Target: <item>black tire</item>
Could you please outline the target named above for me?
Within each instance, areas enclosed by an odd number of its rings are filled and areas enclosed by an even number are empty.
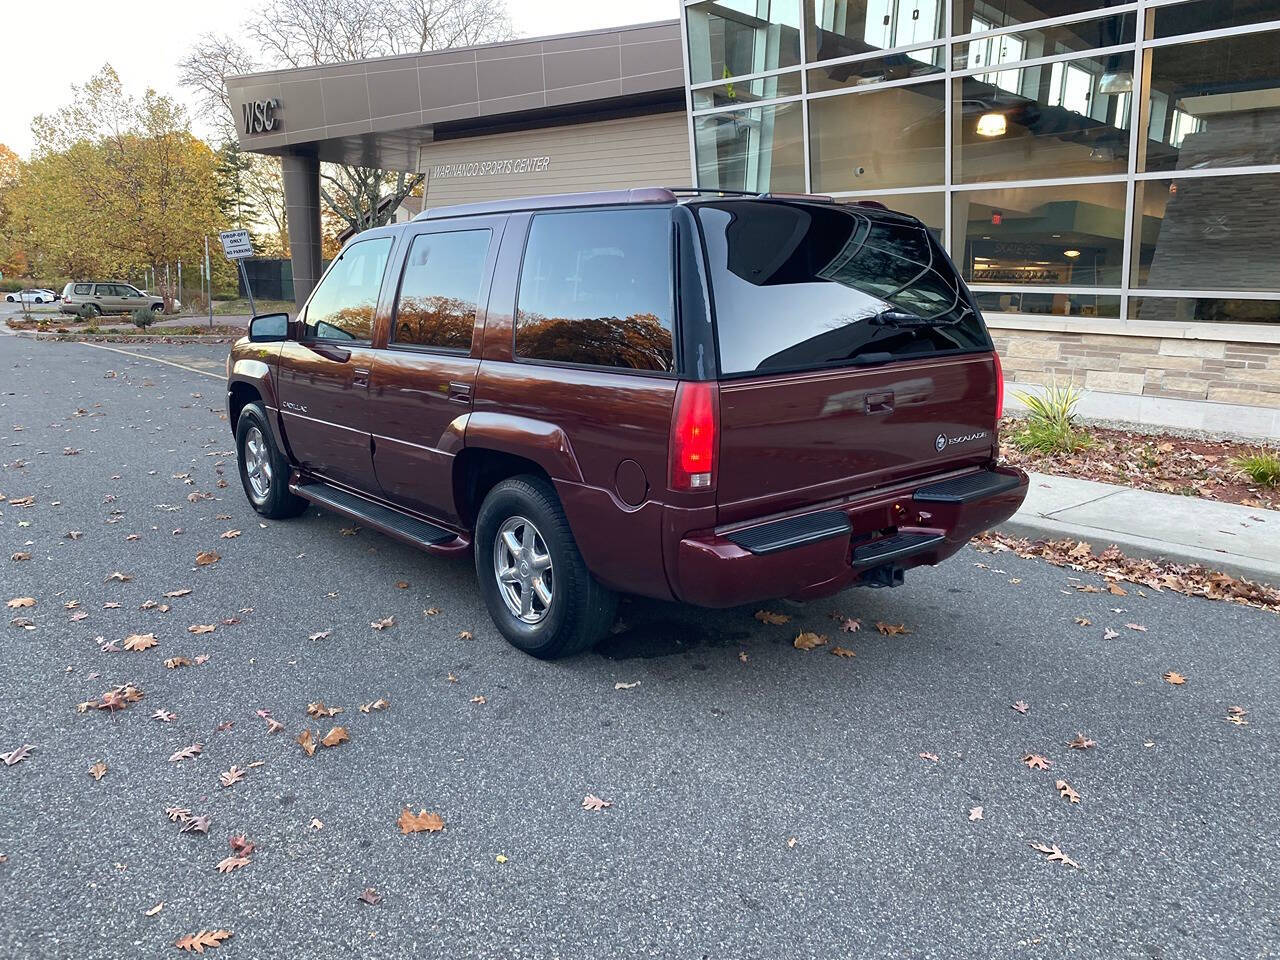
[[[96,317],[102,316],[102,310],[100,306],[90,302],[87,306],[91,314]]]
[[[583,561],[553,486],[540,476],[522,475],[504,481],[493,488],[482,503],[476,525],[475,559],[480,588],[492,620],[507,640],[519,649],[543,660],[572,656],[593,646],[606,636],[616,615],[619,596],[596,581]],[[495,542],[504,523],[520,516],[533,523],[551,561],[551,600],[541,621],[527,624],[506,604],[495,569]]]
[[[158,314],[163,313],[164,308],[163,303],[157,303],[151,305],[151,309],[153,313]]]
[[[236,441],[238,468],[245,495],[256,511],[270,519],[284,519],[296,516],[305,510],[308,502],[287,490],[291,469],[287,459],[277,447],[270,429],[266,412],[261,403],[253,402],[243,407],[236,425]],[[259,480],[266,472],[265,489],[260,491],[250,476],[249,459],[261,464],[258,475]],[[245,448],[251,437],[259,451],[257,456],[250,455]],[[262,465],[269,468],[269,472],[261,469]]]

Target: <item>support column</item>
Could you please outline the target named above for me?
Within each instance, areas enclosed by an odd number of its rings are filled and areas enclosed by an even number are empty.
[[[319,159],[312,155],[300,154],[284,154],[282,158],[282,175],[293,271],[295,302],[299,308],[317,284],[322,272],[322,244],[320,202]]]

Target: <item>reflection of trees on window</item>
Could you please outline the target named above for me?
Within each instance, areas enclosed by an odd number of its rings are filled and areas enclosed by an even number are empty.
[[[551,317],[522,313],[517,323],[516,350],[519,357],[645,370],[671,371],[673,360],[672,333],[656,315],[649,313],[619,317],[577,318]]]
[[[315,336],[330,339],[346,339],[370,341],[372,336],[375,308],[372,301],[350,305],[323,315],[311,317],[309,325],[314,325]]]
[[[475,302],[459,298],[440,295],[424,296],[402,296],[398,304],[394,339],[396,343],[470,350],[477,308]]]

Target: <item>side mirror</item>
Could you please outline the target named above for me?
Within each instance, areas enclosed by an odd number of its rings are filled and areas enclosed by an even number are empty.
[[[255,316],[250,320],[248,328],[248,337],[251,342],[280,342],[288,339],[289,329],[289,318],[287,313],[274,313]]]

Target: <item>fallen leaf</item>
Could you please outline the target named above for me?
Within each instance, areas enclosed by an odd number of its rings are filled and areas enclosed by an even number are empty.
[[[152,715],[152,719],[162,722],[171,722],[176,719],[176,714],[159,707]]]
[[[1061,797],[1068,800],[1074,804],[1080,802],[1080,795],[1064,780],[1060,779],[1055,782],[1055,787],[1059,792]]]
[[[340,528],[340,532],[342,536],[354,536],[358,533],[359,527],[349,527],[347,528]]]
[[[184,760],[192,759],[202,752],[203,747],[202,744],[197,742],[172,754],[169,759],[170,762],[180,762]]]
[[[429,617],[438,615],[442,611],[437,607],[434,606],[423,610],[424,615]]]
[[[88,773],[96,782],[101,780],[105,776],[108,771],[108,765],[100,761],[95,763],[89,768]]]
[[[372,702],[364,704],[359,707],[360,712],[367,714],[375,710],[380,711],[389,708],[389,702],[385,698],[381,698]]]
[[[220,535],[220,538],[228,540],[241,536],[241,531],[239,530],[231,529],[224,532]]]
[[[1108,583],[1108,590],[1111,594],[1119,596],[1124,596],[1128,595],[1126,590],[1115,583]]]
[[[242,780],[246,773],[246,771],[234,765],[230,769],[221,774],[220,781],[222,787],[227,788]]]
[[[409,583],[404,580],[400,580],[395,583],[395,587],[398,589],[406,589],[409,587]]]
[[[7,766],[12,766],[28,758],[36,745],[25,744],[6,753],[0,754],[0,760]]]
[[[146,911],[144,916],[151,917],[158,915],[164,909],[164,902],[160,902]]]
[[[1248,725],[1248,721],[1245,718],[1248,712],[1243,707],[1237,706],[1228,706],[1226,720],[1238,726]]]
[[[128,582],[133,580],[133,575],[117,571],[106,576],[103,582],[117,581],[120,582]]]
[[[197,554],[195,561],[197,566],[207,566],[217,563],[222,557],[215,551],[202,551]]]
[[[1092,622],[1088,618],[1080,616],[1076,616],[1074,620],[1076,624],[1083,627],[1086,626],[1091,626]]]
[[[888,636],[909,634],[910,630],[901,624],[894,625],[882,622],[876,622],[876,628],[882,634]]]
[[[231,856],[224,859],[218,863],[216,868],[219,873],[228,873],[248,865],[251,861],[246,857]]]
[[[1174,685],[1184,685],[1187,681],[1186,677],[1174,671],[1169,671],[1164,674],[1163,679],[1168,683]]]
[[[305,754],[309,757],[315,754],[317,746],[310,729],[304,729],[295,739],[303,749]]]
[[[195,635],[211,633],[216,629],[216,625],[212,624],[194,624],[188,627],[188,632]]]
[[[183,655],[178,657],[171,658],[164,660],[164,666],[168,669],[172,670],[193,665],[192,661]]]
[[[846,618],[841,622],[840,629],[844,632],[855,632],[860,631],[862,625],[860,619],[852,618]]]
[[[763,623],[773,625],[780,625],[785,624],[791,620],[791,616],[761,609],[757,611],[754,615],[757,620]]]
[[[191,811],[188,809],[174,806],[165,808],[165,814],[171,822],[187,822],[190,818]]]
[[[1038,843],[1031,843],[1030,846],[1036,851],[1046,855],[1049,862],[1059,862],[1076,869],[1080,869],[1080,865],[1062,852],[1056,844],[1049,846]]]
[[[1103,640],[1111,640],[1117,638],[1120,634],[1118,632],[1108,627],[1104,631]]]
[[[367,887],[356,899],[370,905],[377,905],[382,902],[382,898],[373,887]]]
[[[201,954],[206,949],[216,948],[233,935],[231,931],[222,929],[216,930],[201,930],[196,933],[181,938],[175,941],[175,945],[179,950]]]
[[[1022,762],[1027,765],[1030,769],[1041,770],[1047,770],[1053,763],[1043,756],[1032,754],[1028,754],[1022,758]]]
[[[317,818],[313,818],[310,822],[309,827],[313,830],[318,831],[323,829],[324,825],[322,821]]]
[[[636,681],[632,682],[616,682],[614,688],[616,690],[623,690],[632,689],[640,685],[641,681]],[[451,682],[454,679],[451,674],[450,678]]]
[[[191,588],[180,588],[164,593],[165,598],[177,598],[188,595],[192,592]]]
[[[465,631],[460,631],[458,637],[462,640],[469,641],[473,639],[473,634],[469,631],[463,630]]]
[[[6,607],[13,608],[24,608],[36,605],[36,599],[29,597],[19,597],[9,600]]]
[[[1087,750],[1097,746],[1097,742],[1078,732],[1067,744],[1070,749],[1081,750]]]
[[[1010,705],[1012,709],[1020,714],[1027,714],[1030,706],[1025,702],[1020,700]]]
[[[349,741],[349,736],[345,728],[341,726],[334,726],[324,737],[320,743],[327,748],[333,747],[343,742]]]
[[[830,654],[844,658],[852,658],[856,655],[855,652],[842,646],[837,645],[831,648]]]
[[[920,752],[918,755],[920,759],[935,763],[939,762],[939,756],[930,752]]]
[[[158,642],[154,634],[133,634],[125,638],[123,645],[125,650],[134,651],[144,651],[155,646]]]
[[[307,704],[306,713],[314,718],[331,718],[343,712],[343,708],[339,707],[328,707],[322,700]]]
[[[211,818],[207,815],[199,815],[190,817],[184,821],[183,825],[180,829],[180,833],[202,833],[207,834],[211,823]]]
[[[240,857],[249,857],[255,849],[255,844],[251,841],[243,834],[234,834],[229,839],[229,844],[234,854]]]
[[[588,794],[583,798],[582,807],[584,810],[595,811],[601,811],[613,805],[612,802],[604,800],[592,794]]]
[[[470,702],[474,704],[479,704],[483,705],[487,702],[486,698],[482,695],[478,695],[471,698]]]
[[[284,724],[272,718],[267,718],[267,725],[269,734],[275,734],[284,730],[285,728]]]
[[[388,616],[379,620],[372,621],[370,625],[374,630],[380,631],[394,625],[395,621],[394,616]]]
[[[1133,630],[1139,632],[1147,632],[1147,627],[1143,625],[1134,623],[1126,623],[1125,625],[1128,629]]]
[[[797,649],[808,651],[812,650],[819,646],[824,645],[828,642],[827,637],[811,632],[801,632],[793,641],[793,646]]]
[[[402,811],[397,821],[402,834],[407,834],[419,832],[437,832],[444,830],[444,821],[437,813],[429,813],[423,808],[415,816],[407,805]]]
[[[504,864],[508,862],[508,858],[503,854],[496,854],[495,861],[500,864]]]
[[[312,641],[316,641],[324,639],[328,637],[332,634],[332,630],[324,630],[309,635],[308,639]]]
[[[971,821],[976,821],[984,819],[982,806],[977,806],[970,809],[968,819]]]

